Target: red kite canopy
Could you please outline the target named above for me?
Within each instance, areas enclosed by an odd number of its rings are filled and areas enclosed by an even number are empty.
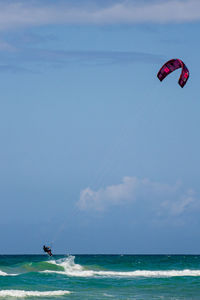
[[[169,74],[175,70],[179,68],[182,68],[182,71],[178,82],[181,87],[183,88],[187,81],[189,77],[189,71],[185,64],[179,59],[172,59],[167,62],[162,66],[157,75],[157,76],[161,82],[168,74]]]

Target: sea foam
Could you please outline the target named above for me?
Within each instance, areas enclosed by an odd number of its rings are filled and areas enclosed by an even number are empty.
[[[17,276],[17,274],[9,274],[0,270],[0,276]]]
[[[7,276],[8,274],[0,270],[0,276]]]
[[[43,292],[39,291],[34,291],[16,290],[1,290],[0,293],[0,297],[7,297],[5,296],[22,298],[25,297],[31,297],[29,296],[36,297],[41,297],[45,296],[47,297],[60,296],[68,294],[70,294],[70,292],[65,290],[51,291],[47,291]]]
[[[55,261],[55,260],[51,261],[50,263],[54,264],[63,268],[63,271],[59,271],[47,270],[41,272],[44,273],[53,273],[62,274],[67,276],[82,277],[152,277],[153,278],[171,277],[197,276],[200,276],[200,270],[192,270],[188,269],[182,270],[146,270],[124,271],[106,271],[92,270],[88,270],[84,269],[81,265],[77,264],[76,265],[74,261],[75,257],[73,256],[66,257],[68,258]]]

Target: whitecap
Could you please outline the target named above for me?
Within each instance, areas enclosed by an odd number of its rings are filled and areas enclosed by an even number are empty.
[[[76,265],[74,261],[75,257],[73,256],[69,256],[69,257],[55,261],[51,261],[51,263],[61,267],[63,268],[63,271],[56,271],[50,270],[42,271],[42,273],[55,273],[75,277],[152,277],[156,278],[167,277],[172,277],[195,276],[200,276],[200,270],[192,270],[188,269],[182,270],[154,270],[156,271],[148,270],[140,270],[121,272],[123,271],[106,271],[88,270],[84,269],[81,265],[77,264]]]
[[[0,276],[7,276],[8,274],[0,270]]]
[[[17,274],[9,274],[0,270],[0,276],[17,276]]]
[[[108,297],[116,297],[110,294],[104,293],[103,296]]]
[[[60,296],[68,294],[70,294],[70,292],[65,290],[51,291],[47,291],[43,292],[39,291],[34,291],[16,290],[1,290],[0,293],[0,297],[5,297],[7,296],[12,297],[16,297],[20,298],[33,296],[37,297],[41,297],[45,296],[47,297]]]

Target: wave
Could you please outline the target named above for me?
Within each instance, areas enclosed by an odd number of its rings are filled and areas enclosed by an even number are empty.
[[[0,276],[16,276],[18,274],[9,274],[0,270]]]
[[[28,262],[15,264],[9,267],[9,272],[8,272],[4,270],[0,270],[0,277],[3,276],[15,276],[27,273],[37,273],[41,271],[49,270],[53,270],[57,271],[62,270],[62,267],[61,267],[51,264],[47,261],[41,261],[37,262]]]
[[[125,272],[119,271],[106,271],[88,270],[84,269],[81,265],[77,264],[76,265],[74,261],[75,257],[73,256],[66,257],[68,258],[57,260],[59,261],[52,260],[50,263],[60,267],[64,270],[47,270],[40,272],[43,273],[55,273],[64,275],[68,276],[81,277],[152,277],[156,278],[167,277],[174,277],[195,276],[200,276],[200,270],[192,270],[188,269],[182,270],[153,270],[155,271],[148,270],[124,271]]]
[[[60,296],[68,294],[70,294],[70,292],[65,290],[51,291],[47,291],[43,292],[39,291],[34,291],[16,290],[1,290],[0,293],[0,297],[7,297],[5,296],[14,297],[22,297],[20,298],[33,296],[37,297],[41,297],[45,296],[47,297]]]
[[[123,277],[131,278],[142,277],[150,278],[150,277],[154,278],[173,277],[186,277],[193,276],[200,277],[200,270],[182,269],[184,270],[137,270],[125,271],[105,270],[87,266],[83,266],[75,263],[75,257],[71,255],[67,256],[67,257],[55,260],[44,261],[34,262],[34,261],[21,264],[14,265],[11,272],[16,274],[9,274],[4,271],[0,270],[0,276],[16,276],[22,274],[33,272],[34,273],[53,273],[60,274],[65,276],[74,277],[97,277],[95,278],[104,277],[108,277],[112,278]]]
[[[80,272],[60,271],[42,271],[42,273],[53,273],[62,274],[67,276],[84,277],[150,277],[154,278],[171,277],[183,277],[194,276],[199,277],[200,275],[200,270],[191,270],[187,269],[189,270],[176,271],[178,270],[162,271],[154,271],[142,270],[129,272],[125,272],[105,271],[100,271],[84,270]]]

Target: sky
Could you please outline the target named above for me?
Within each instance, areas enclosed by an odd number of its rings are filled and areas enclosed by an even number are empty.
[[[200,254],[200,185],[200,137],[199,61],[200,45],[200,0],[30,0],[0,0],[0,204],[0,254],[41,254],[43,244],[52,245],[54,253],[107,254],[127,253],[132,254]],[[181,58],[190,70],[190,77],[183,90],[178,84],[180,69],[170,75],[161,84],[156,74],[164,62],[173,58]]]

